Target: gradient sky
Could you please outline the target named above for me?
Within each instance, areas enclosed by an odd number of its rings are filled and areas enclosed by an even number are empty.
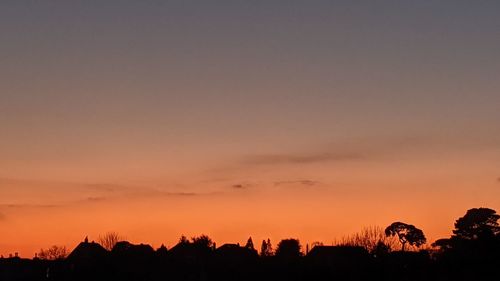
[[[471,207],[500,208],[500,1],[116,1],[1,1],[0,13],[0,254],[18,253],[31,258],[38,249],[56,244],[72,248],[87,235],[92,239],[108,231],[117,231],[131,241],[173,246],[181,234],[192,236],[206,233],[219,243],[245,241],[251,235],[259,246],[262,239],[270,237],[275,244],[282,238],[297,237],[304,243],[323,240],[326,244],[369,225],[385,226],[398,219],[422,227],[430,241],[450,235],[455,220]]]

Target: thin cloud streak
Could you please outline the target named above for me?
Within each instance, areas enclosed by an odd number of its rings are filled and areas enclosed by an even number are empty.
[[[126,193],[117,195],[111,197],[95,196],[91,196],[83,198],[79,200],[71,200],[49,204],[18,203],[14,203],[0,204],[0,209],[44,209],[61,208],[84,204],[98,204],[105,203],[110,201],[127,199],[128,200],[131,198],[137,199],[143,197],[143,198],[160,197],[186,197],[207,196],[220,194],[222,192],[209,192],[205,193],[189,192],[176,192],[158,191],[149,189],[151,190],[144,190],[130,193]],[[2,218],[0,212],[0,221]]]
[[[454,138],[454,142],[450,144],[450,136],[431,135],[415,135],[413,136],[393,136],[370,138],[352,139],[349,141],[338,142],[334,141],[327,145],[321,145],[312,149],[307,152],[292,152],[280,153],[258,154],[244,156],[238,163],[243,166],[273,165],[294,164],[309,164],[352,161],[365,161],[369,160],[390,158],[395,156],[413,154],[417,157],[423,153],[440,153],[453,152],[457,150],[484,149],[497,148],[498,138],[482,138],[478,137],[455,140],[459,137]]]
[[[0,204],[0,208],[10,208],[14,209],[21,208],[52,208],[64,206],[64,204],[30,204],[18,203],[14,203],[12,204]]]
[[[320,182],[319,181],[309,180],[305,179],[307,180],[301,180],[283,181],[279,181],[274,183],[275,186],[292,185],[299,185],[307,187],[311,187],[320,184]]]
[[[104,201],[108,198],[104,197],[90,197],[86,198],[86,201],[93,202],[97,202]]]
[[[246,189],[247,187],[246,185],[242,184],[235,184],[231,186],[232,188],[237,189]]]
[[[149,195],[153,195],[156,194],[160,196],[173,197],[185,197],[204,196],[208,196],[213,195],[222,194],[222,192],[208,192],[204,193],[198,192],[173,192],[159,191],[155,193],[154,192]]]
[[[244,161],[243,159],[243,164],[258,165],[289,164],[307,164],[327,162],[357,160],[365,158],[362,154],[358,153],[319,153],[317,154],[267,154],[248,156]]]

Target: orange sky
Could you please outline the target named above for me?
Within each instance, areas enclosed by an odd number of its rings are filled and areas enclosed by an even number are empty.
[[[431,159],[427,154],[428,144],[421,148],[414,144],[412,149],[403,148],[400,153],[379,155],[363,158],[321,154],[274,155],[245,158],[238,162],[216,167],[187,176],[184,170],[182,177],[186,181],[133,179],[128,173],[120,182],[105,181],[97,183],[70,181],[27,180],[1,179],[1,197],[2,228],[0,248],[4,255],[16,251],[27,258],[40,248],[56,244],[72,248],[88,234],[91,240],[108,231],[117,231],[133,242],[149,243],[157,247],[163,243],[172,247],[181,235],[192,236],[206,233],[219,243],[232,242],[243,242],[251,235],[256,242],[269,237],[275,244],[282,238],[296,237],[307,243],[318,241],[330,243],[365,226],[376,225],[384,227],[394,221],[399,220],[414,224],[423,229],[430,241],[450,235],[454,220],[463,215],[468,208],[486,206],[496,209],[500,207],[499,184],[495,178],[493,150],[485,149],[481,151],[462,149],[459,154],[442,149]]]

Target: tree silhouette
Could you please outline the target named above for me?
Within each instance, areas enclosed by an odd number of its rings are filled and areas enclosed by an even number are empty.
[[[187,238],[187,237],[183,235],[179,238],[179,242],[177,243],[182,244],[189,244],[190,242]]]
[[[386,236],[397,236],[399,240],[402,245],[402,251],[404,251],[407,243],[413,246],[417,246],[418,247],[426,242],[426,239],[424,235],[423,231],[417,228],[413,225],[400,222],[394,222],[385,229]]]
[[[292,258],[299,257],[302,255],[301,251],[301,247],[300,243],[298,239],[284,239],[279,242],[277,246],[276,255],[277,257],[281,257]]]
[[[273,251],[270,239],[267,239],[267,241],[265,240],[262,241],[261,248],[261,256],[266,257],[272,256],[273,255]]]
[[[45,250],[41,249],[39,253],[37,253],[36,257],[43,260],[61,260],[66,258],[68,254],[68,252],[65,246],[61,246],[53,245],[53,246]]]
[[[252,250],[255,250],[252,238],[250,237],[249,237],[246,243],[245,248]]]
[[[492,237],[500,233],[500,227],[497,221],[500,217],[496,212],[497,211],[487,208],[474,208],[469,210],[468,210],[464,216],[458,219],[455,223],[455,229],[453,232],[456,238],[462,239],[473,240],[475,239]]]
[[[120,236],[117,232],[107,232],[107,233],[101,236],[101,234],[98,238],[98,243],[106,249],[106,250],[111,251],[116,244],[118,242],[125,239],[125,238]]]
[[[201,249],[207,249],[211,250],[215,248],[215,243],[206,235],[201,235],[196,237],[196,236],[191,238],[193,244]]]
[[[458,249],[470,251],[471,245],[479,245],[470,242],[484,242],[491,243],[491,238],[498,237],[500,238],[500,228],[498,221],[500,218],[496,211],[488,208],[474,208],[468,210],[464,216],[456,220],[453,235],[449,238],[437,239],[431,246],[438,247],[444,251],[455,249]]]

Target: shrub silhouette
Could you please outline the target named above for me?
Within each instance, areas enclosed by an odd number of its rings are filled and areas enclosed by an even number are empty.
[[[341,246],[359,246],[365,248],[369,252],[373,252],[383,244],[385,248],[389,251],[397,247],[400,241],[392,236],[387,236],[383,228],[376,226],[364,227],[361,231],[360,231],[351,235],[343,237],[337,244]]]
[[[210,238],[206,235],[199,235],[201,236],[196,236],[191,239],[193,245],[201,249],[210,250],[214,250],[215,246],[215,244],[212,240],[211,238]]]
[[[125,239],[125,238],[121,236],[116,232],[108,232],[103,235],[100,235],[97,241],[99,241],[97,242],[106,249],[106,250],[111,251],[116,244],[116,243]]]
[[[275,255],[278,257],[287,258],[294,258],[302,256],[300,243],[298,239],[286,239],[282,240],[278,243]]]
[[[68,256],[68,252],[65,246],[60,246],[54,245],[47,249],[41,249],[39,253],[36,254],[37,258],[44,260],[60,260],[64,259]]]

